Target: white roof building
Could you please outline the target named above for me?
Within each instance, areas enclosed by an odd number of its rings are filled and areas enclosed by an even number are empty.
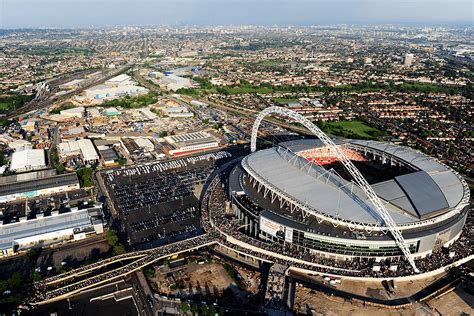
[[[129,83],[133,83],[132,78],[129,76],[125,74],[122,74],[105,81],[106,86],[107,85],[115,85]]]
[[[145,138],[136,138],[134,140],[137,146],[145,150],[146,151],[150,152],[154,150],[154,145],[149,139]]]
[[[76,107],[72,108],[60,111],[60,114],[65,117],[69,117],[71,118],[75,117],[80,118],[83,116],[84,112],[84,107]]]
[[[85,162],[93,163],[98,161],[99,160],[99,156],[91,140],[89,139],[81,139],[77,141],[77,142],[80,148],[83,158]]]
[[[163,113],[168,116],[171,117],[193,117],[194,115],[194,113],[189,111],[187,107],[183,106],[177,106],[173,107],[167,107],[163,109]]]
[[[142,108],[141,110],[140,108],[140,112],[142,113],[146,120],[152,120],[156,119],[157,115],[153,113],[153,112],[146,108]]]
[[[85,94],[86,98],[99,100],[104,99],[111,99],[119,97],[128,96],[133,96],[140,95],[148,93],[148,89],[140,86],[135,85],[131,83],[116,86],[100,85],[96,86],[89,89],[85,90]]]
[[[167,150],[170,155],[176,155],[185,154],[217,148],[219,145],[219,141],[212,135],[206,132],[197,132],[185,134],[169,136],[164,137],[164,140],[172,147]]]
[[[21,151],[17,151],[12,154],[10,169],[12,171],[20,172],[41,169],[46,167],[45,154],[43,149],[26,149]]]
[[[72,156],[79,156],[81,153],[79,145],[77,141],[70,141],[66,142],[58,143],[58,147],[59,155],[61,158],[66,158]]]
[[[15,140],[17,139],[13,139],[12,141],[8,143],[8,147],[16,151],[20,151],[33,148],[32,147],[32,145],[29,141],[21,139]]]
[[[97,107],[88,107],[87,110],[89,116],[93,118],[101,116],[101,115]]]
[[[64,142],[58,144],[58,148],[59,154],[62,159],[65,159],[72,156],[76,156],[81,155],[83,161],[87,163],[94,163],[99,160],[99,156],[91,140],[89,139],[80,139],[76,141],[75,140]]]

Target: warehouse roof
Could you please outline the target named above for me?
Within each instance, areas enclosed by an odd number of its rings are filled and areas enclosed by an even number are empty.
[[[77,228],[91,224],[88,209],[74,211],[51,216],[47,216],[42,218],[33,219],[22,222],[11,223],[11,224],[0,225],[0,249],[7,249],[12,247],[12,242],[19,239],[67,229]]]
[[[38,191],[44,189],[66,185],[79,184],[78,179],[76,173],[72,173],[68,174],[56,175],[51,177],[22,181],[0,185],[0,196],[4,196],[17,193],[21,193],[34,191]]]
[[[79,146],[84,160],[88,161],[92,160],[96,160],[100,159],[95,148],[90,139],[79,139],[77,142]]]
[[[12,155],[10,169],[14,171],[18,170],[27,169],[34,169],[46,167],[44,149],[25,149],[25,150],[14,152]]]

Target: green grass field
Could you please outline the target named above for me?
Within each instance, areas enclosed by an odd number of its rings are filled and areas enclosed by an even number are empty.
[[[368,125],[364,122],[359,120],[353,120],[351,121],[327,122],[322,122],[319,124],[323,131],[327,133],[335,135],[349,138],[364,139],[378,139],[379,137],[384,135],[384,133],[378,129]]]
[[[9,111],[22,106],[33,98],[33,96],[29,95],[6,94],[2,95],[1,96],[1,91],[0,93],[0,113],[6,113]]]

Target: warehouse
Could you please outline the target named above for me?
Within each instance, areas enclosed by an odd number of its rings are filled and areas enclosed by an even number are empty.
[[[91,163],[89,164],[97,163],[99,159],[99,158],[98,154],[91,140],[87,139],[81,139],[76,142],[80,145],[79,146],[81,151],[83,161],[86,163]]]
[[[73,107],[73,108],[62,110],[60,112],[61,116],[68,118],[82,118],[84,114],[84,107]]]
[[[186,154],[218,148],[219,144],[218,140],[213,136],[206,132],[197,132],[193,133],[163,137],[167,144],[163,149],[167,155],[173,156]]]
[[[189,112],[187,108],[183,106],[178,106],[174,107],[167,107],[162,110],[164,115],[175,118],[192,117],[194,116],[194,113],[190,112]]]
[[[11,159],[10,170],[16,172],[22,172],[35,170],[42,169],[46,167],[45,154],[43,149],[24,149],[26,150],[18,151],[14,152]]]
[[[43,213],[37,214],[35,218],[28,219],[25,217],[16,222],[6,224],[0,223],[0,251],[4,256],[13,254],[17,251],[21,250],[25,250],[36,247],[44,247],[56,243],[71,240],[77,240],[85,238],[88,234],[103,233],[102,212],[101,205],[95,205],[89,208],[81,209],[75,207],[64,213],[52,212],[46,216]]]
[[[0,184],[0,203],[30,198],[68,191],[76,190],[80,188],[79,182],[76,173],[67,174],[50,176],[41,177],[41,175],[32,177],[31,179],[25,178],[21,179],[17,177],[15,182],[6,181],[6,182]]]
[[[65,160],[70,159],[76,157],[80,157],[83,162],[92,164],[98,162],[99,156],[95,148],[90,139],[80,139],[76,141],[71,141],[63,142],[58,145],[59,156],[61,160]]]

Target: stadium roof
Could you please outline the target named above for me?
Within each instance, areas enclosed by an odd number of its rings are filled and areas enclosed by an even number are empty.
[[[424,154],[413,150],[407,147],[386,143],[374,141],[352,140],[349,143],[363,146],[383,152],[387,154],[392,155],[410,164],[420,171],[426,172],[427,176],[431,178],[438,187],[444,196],[447,202],[449,207],[455,207],[461,200],[465,192],[461,182],[457,176],[447,167],[435,159]]]
[[[247,162],[252,169],[260,176],[265,179],[275,187],[315,210],[334,217],[339,217],[351,221],[363,223],[377,224],[381,222],[379,217],[375,214],[370,212],[362,205],[341,190],[334,186],[327,184],[325,177],[318,178],[313,175],[289,162],[274,148],[265,150],[261,150],[247,157]],[[400,213],[397,222],[408,222],[413,221],[413,218],[407,217]],[[372,205],[368,204],[372,209]]]
[[[349,141],[355,144],[389,152],[422,170],[402,176],[395,177],[395,179],[372,185],[378,196],[387,201],[386,208],[397,224],[404,224],[435,216],[445,212],[459,203],[464,193],[463,187],[460,181],[452,171],[434,159],[405,147],[377,142],[357,141]],[[330,182],[337,182],[343,185],[349,183],[335,174],[331,175],[330,181],[326,181],[327,176],[317,176],[318,171],[307,172],[308,168],[302,169],[300,164],[296,164],[283,157],[282,150],[272,149],[262,150],[247,156],[246,160],[251,169],[261,177],[283,192],[312,208],[328,215],[356,222],[375,224],[381,222],[373,207],[359,188],[354,186],[353,192],[358,196],[350,195],[347,189],[341,189]],[[311,141],[314,147],[322,144],[318,141],[310,140],[283,143],[288,147],[298,151],[311,148]],[[321,168],[313,165],[314,169]]]

